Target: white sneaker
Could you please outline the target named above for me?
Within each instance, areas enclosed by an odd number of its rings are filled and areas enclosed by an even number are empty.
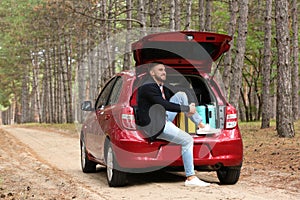
[[[200,128],[200,130],[207,131],[209,131],[211,129],[209,124],[205,124],[205,127],[204,128]]]
[[[198,128],[197,131],[198,136],[199,135],[203,134],[207,134],[210,130],[211,129],[209,124],[205,124],[205,127],[201,128]]]
[[[194,177],[194,178],[190,180],[186,180],[185,182],[185,186],[194,187],[196,186],[197,188],[197,186],[204,187],[210,186],[210,183],[205,182],[200,180],[198,177]]]

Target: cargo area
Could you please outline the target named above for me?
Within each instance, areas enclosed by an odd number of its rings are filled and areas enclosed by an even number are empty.
[[[208,84],[206,79],[205,79],[199,75],[183,75],[178,73],[169,73],[167,76],[167,80],[164,84],[175,93],[180,91],[186,93],[188,97],[189,103],[195,103],[197,111],[201,117],[204,124],[209,124],[211,128],[216,129],[220,129],[224,128],[225,114],[225,107],[226,103],[219,105],[215,95],[211,88]],[[174,122],[178,127],[187,132],[191,134],[195,134],[197,129],[196,125],[188,118],[183,113],[179,113],[175,119]],[[137,105],[136,99],[137,95],[134,91],[131,100],[131,106],[134,107]],[[142,84],[144,77],[138,80],[139,83],[136,82],[133,91],[137,90],[137,87]]]
[[[170,86],[171,90],[175,93],[181,91],[185,92],[187,95],[190,103],[195,103],[197,111],[201,117],[204,124],[209,124],[211,128],[218,129],[223,128],[224,126],[225,111],[224,110],[226,106],[218,105],[216,98],[213,92],[208,85],[206,80],[202,77],[198,75],[174,75],[168,75],[167,79],[166,84]],[[196,133],[197,128],[195,124],[188,118],[183,113],[179,113],[174,123],[178,124],[178,127],[187,132],[191,134]]]

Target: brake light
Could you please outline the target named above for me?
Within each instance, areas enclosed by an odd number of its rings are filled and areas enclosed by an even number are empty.
[[[237,125],[238,120],[237,117],[237,112],[235,108],[231,106],[227,106],[226,109],[226,118],[225,129],[232,129],[236,127]]]
[[[134,113],[133,108],[129,106],[128,107],[124,107],[122,110],[121,118],[122,126],[126,129],[135,130],[136,128]]]

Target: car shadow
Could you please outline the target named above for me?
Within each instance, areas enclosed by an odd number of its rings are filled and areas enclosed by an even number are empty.
[[[131,186],[147,184],[152,183],[166,183],[183,182],[185,179],[185,177],[179,173],[171,172],[163,170],[158,170],[160,171],[156,171],[145,173],[132,173],[128,175],[128,185],[126,186]]]
[[[128,185],[127,183],[126,187],[141,185],[153,183],[165,183],[182,182],[185,180],[185,176],[179,172],[168,171],[164,170],[156,170],[158,171],[154,171],[143,173],[128,173],[127,175]],[[100,175],[102,181],[106,181],[106,168],[101,166],[97,168],[96,173]]]
[[[176,171],[170,171],[166,169],[160,169],[162,170],[150,171],[152,172],[138,173],[128,173],[127,178],[128,183],[127,183],[125,187],[129,187],[141,185],[145,185],[153,183],[183,183],[185,180],[185,176],[183,170],[182,172]],[[217,178],[211,174],[206,174],[205,172],[201,172],[201,174],[197,175],[201,180],[214,184],[220,184]],[[99,181],[102,181],[106,184],[106,168],[101,166],[102,167],[97,167],[97,174],[100,175],[100,180],[99,180],[99,176],[97,176]],[[92,177],[95,178],[97,177]]]

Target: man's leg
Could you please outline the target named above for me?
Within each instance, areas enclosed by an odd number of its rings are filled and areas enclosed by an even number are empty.
[[[182,105],[189,105],[188,103],[188,99],[186,93],[182,92],[178,92],[172,96],[170,100],[170,102],[175,103]],[[197,112],[189,118],[197,125],[202,121],[202,120],[199,114]],[[167,117],[168,120],[172,122],[175,118],[177,114],[178,113],[174,112],[166,111]]]
[[[178,113],[174,112],[166,111],[167,116],[167,120],[163,133],[157,138],[162,139],[178,144],[182,146],[182,157],[184,165],[185,171],[187,177],[191,176],[195,174],[194,170],[193,157],[193,138],[187,133],[179,128],[174,124],[172,123]],[[183,92],[178,92],[172,96],[170,100],[170,102],[175,103],[182,105],[188,105],[188,100],[187,95]],[[191,118],[194,122],[198,124],[202,121],[200,116],[194,115]]]
[[[165,127],[162,134],[157,137],[160,139],[162,139],[181,145],[182,149],[182,152],[181,152],[184,165],[185,172],[187,179],[185,182],[186,187],[187,186],[209,186],[210,184],[202,181],[195,176],[194,166],[193,159],[193,144],[194,142],[192,136],[187,133],[176,126],[173,122],[177,114],[177,113],[166,111],[167,117],[167,123],[166,121]],[[177,92],[170,100],[170,102],[176,103],[182,105],[188,105],[188,100],[186,94],[183,92]],[[195,113],[191,118],[191,119],[194,123],[198,125],[202,120],[198,113]]]
[[[174,124],[170,121],[167,121],[164,129],[163,133],[158,136],[158,139],[162,139],[173,143],[181,145],[182,147],[181,153],[184,165],[185,173],[187,177],[194,175],[195,175],[194,169],[193,158],[193,140],[192,136],[180,129]]]

